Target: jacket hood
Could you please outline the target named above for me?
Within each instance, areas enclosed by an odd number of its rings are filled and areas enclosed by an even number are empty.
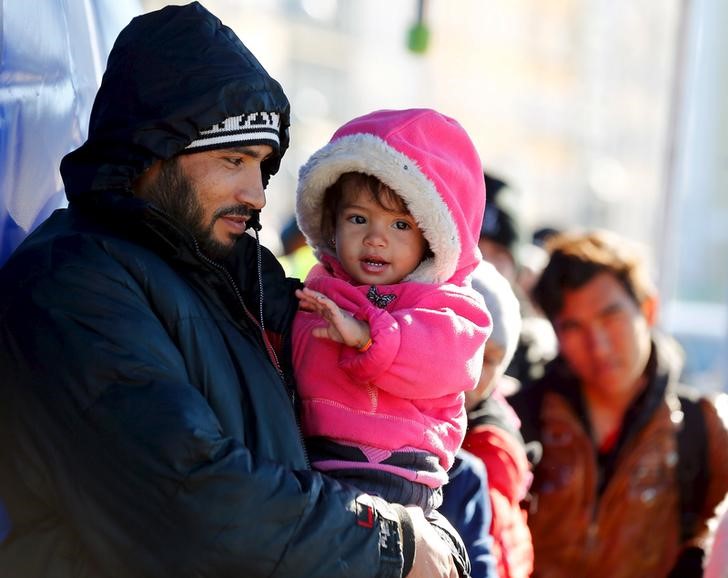
[[[233,32],[197,2],[184,6],[172,6],[134,18],[119,35],[109,56],[106,70],[92,109],[87,142],[63,158],[61,170],[69,202],[106,190],[121,190],[130,194],[132,182],[156,160],[169,158],[179,153],[204,131],[230,117],[259,112],[277,113],[280,117],[280,147],[277,156],[263,163],[264,183],[278,170],[280,159],[288,146],[289,103],[281,87],[267,72]]]
[[[503,348],[504,353],[503,358],[498,366],[498,371],[504,373],[510,364],[517,349],[521,332],[522,320],[520,309],[520,304],[509,282],[490,262],[483,260],[476,268],[472,276],[472,286],[483,298],[492,319],[492,331],[488,339]]]
[[[455,120],[430,109],[411,109],[407,110],[380,110],[352,120],[336,131],[329,143],[313,155],[300,170],[296,206],[298,225],[321,261],[336,256],[321,235],[322,204],[325,192],[345,172],[358,172],[375,176],[403,198],[427,240],[434,256],[422,262],[406,280],[438,284],[446,282],[461,283],[482,259],[477,244],[485,203],[485,190],[481,161],[469,136]]]

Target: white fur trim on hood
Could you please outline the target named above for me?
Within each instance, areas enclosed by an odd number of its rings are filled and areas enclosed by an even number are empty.
[[[434,256],[423,262],[405,280],[439,284],[447,281],[455,272],[461,250],[461,245],[455,220],[433,183],[421,170],[415,161],[390,146],[383,139],[370,134],[361,133],[344,136],[334,140],[315,153],[300,170],[296,202],[297,219],[300,228],[320,259],[325,254],[336,256],[321,235],[322,203],[326,191],[343,173],[357,172],[375,176],[402,197],[425,237]]]

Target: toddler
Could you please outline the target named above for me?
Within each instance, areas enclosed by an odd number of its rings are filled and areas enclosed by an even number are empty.
[[[456,121],[430,109],[377,111],[346,123],[301,169],[296,204],[298,224],[321,262],[311,270],[299,295],[301,307],[293,328],[294,367],[301,399],[302,425],[313,467],[357,485],[362,490],[405,505],[417,505],[429,512],[441,503],[441,489],[465,433],[464,392],[475,388],[479,375],[491,320],[480,295],[470,287],[470,275],[482,258],[477,245],[485,198],[481,162],[469,137]]]

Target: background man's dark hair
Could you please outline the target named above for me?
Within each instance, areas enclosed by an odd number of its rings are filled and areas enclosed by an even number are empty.
[[[562,310],[564,291],[579,289],[601,273],[609,273],[617,279],[639,306],[650,296],[654,294],[654,288],[648,277],[648,273],[640,252],[626,240],[606,231],[594,231],[590,232],[564,232],[550,239],[546,247],[550,254],[550,259],[533,289],[533,298],[551,322]]]

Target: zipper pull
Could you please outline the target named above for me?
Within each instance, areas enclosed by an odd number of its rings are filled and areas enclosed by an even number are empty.
[[[596,522],[592,521],[587,529],[586,550],[589,551],[593,550],[597,544],[598,532],[598,526]]]

